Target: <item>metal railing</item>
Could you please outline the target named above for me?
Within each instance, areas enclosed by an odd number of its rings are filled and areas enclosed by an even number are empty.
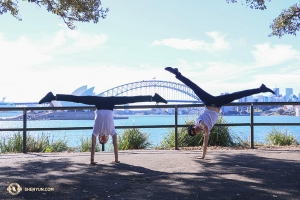
[[[30,131],[71,130],[82,130],[93,129],[93,127],[62,127],[40,128],[27,128],[27,112],[34,110],[82,110],[86,110],[95,109],[95,106],[85,106],[81,107],[0,107],[0,111],[23,111],[22,122],[23,120],[23,128],[4,128],[0,129],[0,131],[23,131],[23,153],[27,153],[26,146],[27,132]],[[254,123],[254,106],[266,106],[275,105],[279,106],[288,105],[300,105],[300,102],[246,102],[242,103],[231,103],[224,106],[250,106],[250,123],[236,123],[216,124],[215,126],[250,126],[250,147],[254,149],[254,127],[257,126],[300,126],[300,123]],[[151,125],[117,126],[114,128],[118,129],[141,128],[175,128],[175,149],[178,150],[178,128],[189,126],[185,124],[178,124],[178,108],[203,107],[206,105],[202,104],[173,104],[169,105],[167,104],[165,105],[147,105],[125,106],[115,106],[114,110],[115,109],[134,109],[157,108],[174,108],[174,125]],[[104,152],[104,145],[102,145],[102,149]]]

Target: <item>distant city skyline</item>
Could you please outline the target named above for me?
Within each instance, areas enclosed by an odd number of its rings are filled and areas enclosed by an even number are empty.
[[[285,88],[285,94],[280,94],[280,92],[279,88],[273,88],[274,93],[275,91],[275,96],[274,94],[266,93],[262,93],[246,97],[242,98],[236,101],[243,102],[253,102],[254,100],[255,99],[261,102],[272,102],[285,101],[289,100],[285,97],[289,97],[292,95],[296,96],[299,101],[300,99],[300,92],[298,95],[294,94],[293,93],[293,88]],[[81,95],[98,95],[93,92],[94,87],[89,88],[88,89],[86,85],[78,88],[71,94],[76,95],[76,92],[80,91],[84,93]],[[70,106],[69,103],[65,103],[62,105],[58,102],[55,102],[53,106]],[[229,94],[229,92],[224,92],[219,95],[228,94]],[[22,102],[15,102],[18,103],[24,103]],[[276,98],[277,96],[277,99],[273,99]],[[70,94],[72,93],[67,93]]]
[[[263,93],[243,98],[238,100],[240,102],[251,102],[255,99],[260,102],[275,102],[294,101],[299,101],[300,99],[300,92],[298,95],[293,93],[293,88],[285,88],[285,94],[280,94],[280,89],[278,88],[273,88],[273,91],[276,93],[274,94],[276,95],[272,94],[267,95]]]

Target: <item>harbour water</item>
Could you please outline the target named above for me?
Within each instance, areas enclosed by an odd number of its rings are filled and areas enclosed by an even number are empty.
[[[175,119],[175,115],[129,115],[129,119],[119,119],[114,121],[116,126],[152,125],[174,125]],[[29,132],[30,135],[37,137],[42,134],[46,134],[50,136],[50,139],[54,141],[58,139],[66,139],[70,147],[78,147],[82,138],[91,138],[91,129],[86,130],[76,130],[68,131],[70,130],[52,131],[43,131]],[[27,126],[29,128],[41,128],[45,127],[49,128],[58,127],[93,127],[93,120],[42,120],[33,121],[28,121]],[[148,134],[149,140],[153,145],[154,147],[159,145],[160,143],[173,129],[167,128],[145,128],[140,130],[143,132]],[[300,123],[300,117],[290,116],[254,116],[254,123]],[[255,142],[265,142],[266,135],[271,131],[272,127],[268,126],[258,126],[254,128],[254,138]],[[250,127],[230,127],[230,133],[243,139],[249,141],[250,135]],[[250,123],[250,116],[223,116],[228,123]],[[295,136],[298,141],[300,141],[300,126],[276,126],[275,128],[279,130],[286,130]],[[0,128],[22,128],[24,122],[20,121],[0,121]],[[185,124],[185,121],[189,121],[195,119],[196,115],[178,115],[178,124]],[[2,132],[0,134],[0,139],[7,138],[11,136],[14,132]],[[117,129],[118,134],[122,134],[124,130]],[[111,142],[109,139],[108,146]]]

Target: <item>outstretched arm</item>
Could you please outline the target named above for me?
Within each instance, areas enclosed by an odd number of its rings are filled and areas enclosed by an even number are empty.
[[[92,140],[91,155],[91,163],[89,164],[95,164],[98,163],[94,161],[95,150],[96,142],[96,136],[92,134]]]
[[[117,134],[116,134],[113,136],[112,137],[114,149],[115,161],[113,162],[118,163],[120,162],[118,159],[118,149],[117,138]]]
[[[208,145],[209,137],[209,131],[207,126],[201,121],[200,120],[200,125],[202,128],[204,132],[203,134],[204,134],[203,146],[203,150],[202,157],[199,159],[204,159],[206,154]]]

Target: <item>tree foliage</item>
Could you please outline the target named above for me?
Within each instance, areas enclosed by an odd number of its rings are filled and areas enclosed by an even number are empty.
[[[76,28],[73,22],[90,22],[92,21],[97,24],[100,18],[106,18],[107,13],[109,10],[108,8],[104,9],[103,8],[100,0],[27,0],[30,3],[34,3],[40,7],[44,7],[47,11],[52,13],[61,17],[67,26],[72,30]],[[7,13],[9,13],[14,16],[17,20],[21,21],[22,20],[19,16],[19,9],[17,0],[0,0],[0,15]]]
[[[104,9],[101,6],[101,0],[22,0],[38,5],[38,6],[46,8],[47,11],[52,13],[61,17],[66,24],[70,29],[76,29],[74,22],[88,22],[92,21],[97,24],[100,18],[106,18],[107,13],[109,10],[108,8]],[[274,36],[281,37],[286,34],[295,35],[296,37],[296,33],[300,28],[300,4],[295,4],[286,9],[283,9],[279,16],[275,18],[269,27],[272,31],[268,36]],[[22,20],[19,14],[18,0],[0,0],[0,15],[5,13],[9,13],[13,16],[18,20]],[[267,9],[266,2],[272,0],[240,0],[241,3],[252,9],[264,10]],[[239,2],[239,0],[225,0],[229,3],[235,3]]]
[[[288,34],[296,36],[296,32],[300,30],[300,4],[294,4],[287,9],[283,9],[279,16],[275,18],[271,24],[269,26],[272,31],[269,35],[270,36],[276,36],[280,38],[281,37],[286,34]],[[266,0],[241,0],[241,1],[243,5],[245,1],[246,6],[251,8],[252,9],[258,9],[263,10],[267,9],[266,4]],[[236,3],[239,1],[237,0],[226,0],[228,4],[229,3]],[[272,0],[268,0],[269,2]]]

